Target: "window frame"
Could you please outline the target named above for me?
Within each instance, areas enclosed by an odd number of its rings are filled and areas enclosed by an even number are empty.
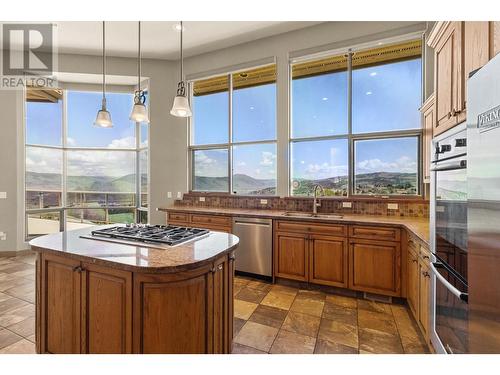
[[[288,109],[289,107],[288,126],[288,153],[287,151],[288,161],[287,173],[288,177],[288,186],[287,193],[289,197],[304,198],[309,197],[302,195],[293,195],[292,156],[292,144],[301,142],[342,139],[346,139],[348,143],[348,183],[347,196],[337,197],[332,196],[321,198],[325,199],[368,198],[385,198],[405,200],[419,199],[423,198],[423,177],[422,179],[423,168],[422,164],[423,130],[421,123],[419,128],[402,130],[381,131],[362,133],[353,133],[352,126],[352,74],[353,70],[352,59],[354,52],[351,48],[344,51],[347,55],[347,119],[348,123],[347,130],[347,134],[341,134],[320,136],[304,137],[292,137],[292,125],[293,120],[292,115],[293,97],[292,93],[293,89],[293,65],[299,63],[290,60],[288,66],[289,78],[288,83],[289,94]],[[385,195],[377,194],[356,194],[354,189],[355,177],[355,142],[359,140],[386,139],[412,137],[417,138],[417,179],[416,184],[417,190],[416,194],[400,195],[402,194],[389,194]],[[421,75],[420,102],[422,102],[423,92],[424,66],[424,44],[422,44],[422,50],[421,55],[406,60],[421,59]],[[318,60],[315,58],[301,60],[301,62]],[[355,52],[365,51],[375,47],[363,49]],[[340,51],[336,51],[332,56],[340,54]],[[407,40],[410,41],[415,38]]]
[[[276,109],[274,121],[275,127],[275,139],[254,141],[245,141],[233,142],[233,75],[239,72],[252,70],[262,67],[274,65],[276,70],[276,77],[278,65],[274,62],[269,64],[256,65],[215,75],[220,77],[224,75],[228,77],[228,142],[215,144],[200,144],[196,145],[192,144],[193,140],[193,127],[194,125],[193,116],[188,118],[188,166],[189,170],[188,177],[189,178],[188,185],[190,193],[223,194],[238,196],[242,197],[246,196],[253,197],[264,197],[264,195],[259,195],[239,194],[234,192],[233,187],[233,146],[246,146],[268,144],[275,144],[277,153],[278,135],[278,125],[277,121],[278,103],[278,99],[277,94],[278,90],[277,79],[273,82],[276,87],[276,92],[274,100]],[[194,189],[195,175],[194,152],[199,151],[213,150],[216,149],[223,149],[228,151],[228,191],[207,191]],[[193,86],[195,81],[211,78],[209,77],[201,77],[188,81],[189,95],[189,100],[192,105],[193,102]],[[276,178],[275,194],[266,196],[278,196],[278,179]],[[276,173],[278,166],[276,162]]]
[[[40,235],[29,235],[29,227],[28,222],[29,214],[35,214],[59,212],[59,231],[66,231],[67,223],[67,210],[101,209],[105,210],[107,218],[109,210],[116,209],[126,209],[133,210],[135,223],[141,216],[141,212],[147,212],[149,221],[150,191],[150,154],[149,150],[150,142],[150,132],[148,128],[148,143],[146,147],[142,146],[140,137],[141,129],[141,123],[135,123],[134,131],[135,137],[135,147],[131,148],[82,147],[68,146],[68,128],[67,105],[68,91],[88,92],[99,93],[99,91],[92,89],[79,88],[75,90],[63,88],[62,105],[62,110],[61,135],[62,139],[61,146],[55,146],[39,144],[33,144],[27,143],[27,127],[26,116],[23,116],[23,121],[24,137],[23,142],[24,162],[23,166],[24,176],[23,202],[24,206],[24,237],[26,241],[35,238]],[[67,189],[68,151],[88,151],[125,152],[134,153],[135,190],[134,192],[127,194],[134,194],[135,198],[135,205],[131,206],[111,206],[107,205],[102,207],[71,207],[67,205]],[[62,163],[61,178],[62,180],[60,206],[47,208],[31,209],[27,208],[26,194],[27,190],[26,171],[27,147],[58,150],[62,151]],[[140,152],[144,150],[148,150],[147,164],[147,174],[148,184],[147,199],[148,207],[143,207],[142,205],[140,181],[141,182],[139,163]],[[27,113],[26,108],[28,104],[27,97],[27,91],[25,87],[23,94],[24,115]],[[134,93],[127,90],[122,91],[113,91],[113,93],[132,94]],[[101,192],[94,192],[98,194]]]

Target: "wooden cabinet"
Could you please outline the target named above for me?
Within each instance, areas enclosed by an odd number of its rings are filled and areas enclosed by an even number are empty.
[[[80,262],[67,258],[50,255],[44,255],[41,259],[41,277],[39,281],[41,286],[41,300],[39,305],[40,311],[37,315],[40,320],[37,325],[40,329],[40,353],[58,353],[65,354],[81,352],[81,283]]]
[[[275,236],[274,258],[275,266],[275,276],[290,279],[302,281],[308,281],[308,255],[309,245],[308,234],[278,232]]]
[[[93,354],[109,354],[132,353],[132,276],[130,272],[122,271],[86,263],[82,263],[82,333],[82,352]]]
[[[131,272],[80,261],[65,257],[42,253],[37,261],[37,310],[37,350],[41,353],[90,353],[94,354],[109,353],[161,353],[165,354],[186,353],[230,353],[232,345],[234,254],[224,255],[214,261],[191,271],[164,274],[154,273]]]
[[[443,132],[466,120],[467,94],[467,81],[469,73],[485,65],[500,49],[500,33],[498,21],[489,22],[485,21],[455,21],[451,22],[441,21],[436,23],[429,37],[428,43],[430,47],[434,48],[435,58],[434,65],[434,81],[436,109],[434,129],[434,136]]]
[[[443,132],[459,123],[459,117],[457,116],[463,105],[463,82],[462,35],[463,23],[457,21],[453,22],[448,22],[438,23],[433,30],[429,38],[429,45],[435,49],[435,77],[434,82],[436,101],[436,119],[434,132],[434,136]]]
[[[348,287],[348,264],[347,260],[348,254],[347,239],[340,237],[332,237],[316,235],[311,235],[309,242],[309,281],[313,283],[341,287]]]
[[[427,341],[429,338],[429,324],[430,302],[430,271],[429,264],[420,258],[419,263],[419,291],[418,314],[418,320],[423,333]]]
[[[411,311],[416,320],[421,331],[425,338],[427,343],[429,343],[429,332],[430,322],[429,320],[430,310],[430,253],[427,246],[415,237],[409,235],[407,247],[408,253],[408,264],[407,293],[408,297],[407,300]]]
[[[202,228],[218,231],[230,233],[232,232],[232,217],[223,215],[202,214],[171,211],[169,211],[166,216],[167,222],[168,224],[182,226]]]
[[[349,228],[349,237],[353,238],[366,239],[370,239],[382,241],[400,241],[401,236],[400,229],[395,227],[372,226],[362,225],[351,225]]]
[[[349,288],[356,290],[393,296],[399,296],[401,291],[401,247],[399,242],[389,242],[360,239],[349,239]]]
[[[408,274],[407,279],[408,280],[407,297],[408,304],[414,316],[418,316],[419,306],[419,265],[417,251],[416,246],[413,241],[409,241],[408,246],[407,269]]]
[[[423,175],[423,183],[430,183],[430,166],[432,158],[431,157],[431,145],[433,134],[433,130],[435,126],[435,96],[433,93],[426,101],[421,108],[422,116],[422,126],[423,130],[422,145],[422,153]]]

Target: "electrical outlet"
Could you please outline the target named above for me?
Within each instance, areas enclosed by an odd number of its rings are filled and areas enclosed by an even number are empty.
[[[7,197],[7,192],[0,192],[0,199],[6,199]]]
[[[199,202],[205,202],[205,197],[199,197]]]
[[[5,241],[7,237],[7,234],[4,232],[0,232],[0,240]]]
[[[172,198],[172,192],[167,192],[167,198]]]
[[[177,192],[177,199],[182,199],[182,192]]]
[[[266,199],[260,199],[260,204],[262,205],[266,205],[268,202],[268,200]]]
[[[352,208],[352,202],[342,202],[342,207],[345,208]]]
[[[397,210],[398,208],[398,203],[388,203],[387,205],[387,209],[390,210]]]

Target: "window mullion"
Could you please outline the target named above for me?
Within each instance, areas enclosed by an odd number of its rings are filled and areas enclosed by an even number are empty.
[[[62,191],[61,202],[62,208],[60,218],[60,228],[62,231],[66,230],[66,219],[67,197],[67,128],[67,100],[68,96],[67,94],[67,90],[63,90],[63,94],[62,127],[62,145],[63,147],[62,152],[63,156],[62,175]]]
[[[354,171],[354,147],[352,135],[352,60],[353,52],[349,48],[347,58],[347,73],[348,82],[347,93],[348,97],[347,100],[348,106],[347,110],[348,126],[348,174],[347,179],[348,183],[347,192],[347,196],[349,197],[353,195]]]
[[[228,74],[229,84],[229,93],[228,98],[229,102],[228,131],[228,146],[227,144],[228,150],[228,185],[229,193],[232,194],[233,190],[232,166],[233,152],[232,144],[233,140],[232,136],[233,120],[233,79],[232,74]]]

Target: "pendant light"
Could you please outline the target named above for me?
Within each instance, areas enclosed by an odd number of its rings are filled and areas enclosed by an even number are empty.
[[[138,84],[137,89],[135,92],[133,109],[130,115],[130,120],[140,123],[150,123],[149,119],[148,112],[145,105],[146,98],[145,93],[141,88],[141,23],[139,20],[138,25]]]
[[[102,36],[103,40],[102,41],[103,50],[102,71],[103,69],[102,89],[103,93],[102,98],[102,102],[101,109],[98,111],[96,119],[94,123],[95,126],[105,128],[109,128],[113,127],[112,121],[111,119],[111,115],[109,111],[107,111],[106,102],[105,92],[106,88],[106,79],[105,81],[106,73],[106,66],[105,43],[105,20],[102,23]]]
[[[186,93],[185,84],[183,74],[183,23],[181,20],[180,25],[180,80],[177,87],[177,94],[174,100],[172,108],[170,112],[173,115],[179,117],[191,117],[192,113]]]

